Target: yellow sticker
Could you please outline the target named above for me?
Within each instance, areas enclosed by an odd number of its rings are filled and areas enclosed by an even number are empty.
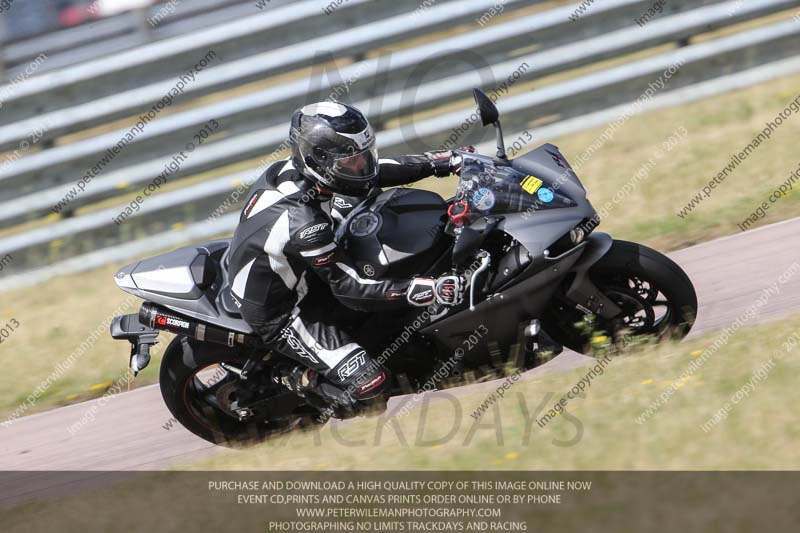
[[[530,194],[534,194],[543,184],[542,180],[539,179],[533,176],[528,176],[522,180],[521,185],[522,189]]]

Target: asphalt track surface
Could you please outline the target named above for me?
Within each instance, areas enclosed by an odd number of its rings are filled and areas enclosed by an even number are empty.
[[[97,400],[69,406],[21,418],[7,427],[0,427],[0,471],[57,470],[86,471],[155,470],[190,463],[218,452],[219,448],[195,436],[175,423],[168,431],[164,426],[172,418],[162,400],[157,386],[149,386],[118,395],[96,410],[96,419],[73,436],[67,431]],[[722,329],[736,320],[796,262],[800,268],[800,217],[755,230],[719,239],[675,252],[669,255],[685,269],[697,288],[700,305],[697,322],[691,335]],[[757,316],[747,320],[748,325],[784,317],[797,311],[800,306],[800,269],[772,294]],[[528,372],[526,377],[585,365],[591,359],[572,352],[566,352],[547,364]],[[0,480],[0,507],[4,506],[4,495],[14,481],[13,475]],[[470,387],[462,387],[457,391],[465,391]]]

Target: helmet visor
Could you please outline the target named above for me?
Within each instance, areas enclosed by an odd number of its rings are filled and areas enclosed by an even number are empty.
[[[376,176],[378,172],[378,155],[376,146],[374,145],[354,154],[345,156],[341,155],[333,155],[333,162],[331,166],[330,171],[335,175],[347,178],[353,178],[370,179]]]

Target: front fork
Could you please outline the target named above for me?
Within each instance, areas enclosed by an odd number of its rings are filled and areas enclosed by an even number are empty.
[[[589,277],[588,273],[592,266],[608,252],[613,243],[613,238],[605,233],[592,233],[587,239],[584,252],[571,269],[575,274],[574,278],[566,289],[565,298],[584,314],[593,314],[606,319],[612,319],[621,313],[622,309],[599,290]]]

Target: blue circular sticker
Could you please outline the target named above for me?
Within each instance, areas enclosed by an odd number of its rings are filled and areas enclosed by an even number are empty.
[[[486,188],[479,188],[473,195],[473,205],[480,211],[489,211],[495,204],[495,196],[493,192]]]
[[[554,193],[550,188],[542,187],[537,191],[537,195],[540,200],[545,203],[548,203],[552,201],[554,197]]]

